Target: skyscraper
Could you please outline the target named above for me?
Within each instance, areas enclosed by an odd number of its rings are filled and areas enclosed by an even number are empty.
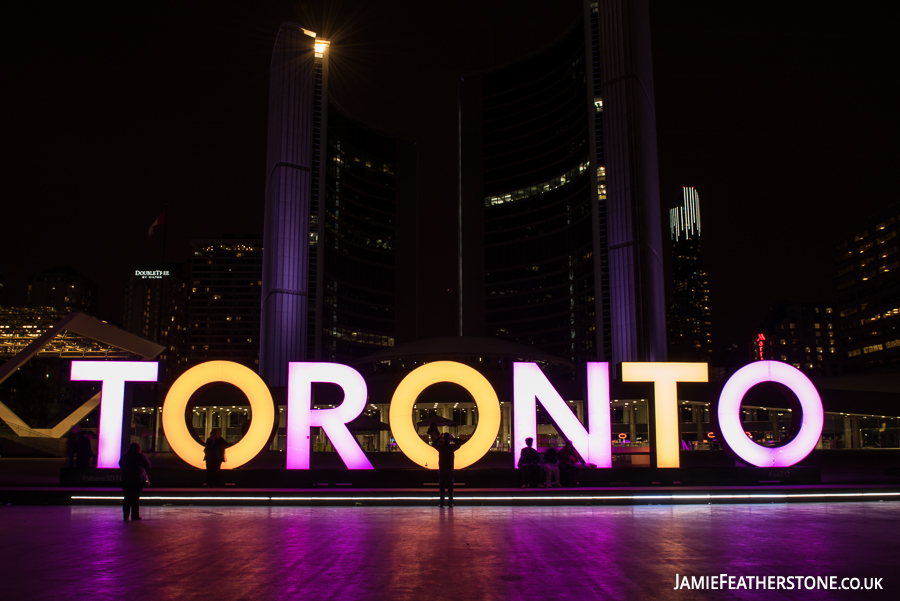
[[[172,383],[186,366],[187,310],[189,292],[182,265],[166,265],[164,270],[152,265],[134,270],[130,276],[126,288],[123,318],[123,330],[163,345],[165,349],[157,358],[165,366],[165,370],[160,375],[160,381]]]
[[[97,290],[96,283],[69,267],[54,267],[29,278],[27,293],[27,303],[29,307],[52,307],[56,309],[68,311],[79,311],[92,315],[96,314]]]
[[[261,329],[260,334],[260,373],[272,387],[285,387],[288,362],[303,360],[344,360],[360,357],[410,337],[397,315],[414,314],[415,280],[411,277],[397,277],[397,271],[410,272],[416,256],[412,237],[398,236],[398,231],[415,231],[416,151],[413,144],[371,129],[351,118],[328,98],[328,42],[294,24],[284,23],[279,30],[271,65]]]
[[[843,374],[896,372],[900,363],[900,249],[900,205],[894,204],[865,220],[839,239],[834,247],[837,281],[837,322],[835,326],[838,332]]]
[[[672,252],[672,270],[673,278],[672,299],[668,313],[668,329],[669,355],[671,359],[682,361],[709,361],[712,352],[711,341],[711,324],[709,306],[709,288],[707,275],[703,268],[701,250],[701,226],[699,198],[694,187],[683,187],[683,206],[671,209],[669,214],[670,237]]]
[[[211,360],[230,360],[254,369],[258,366],[260,319],[259,310],[263,252],[260,240],[244,236],[231,236],[220,239],[191,241],[194,250],[190,265],[189,296],[187,327],[187,367]]]
[[[802,303],[787,301],[782,301],[772,306],[759,328],[755,345],[757,352],[753,353],[755,360],[774,360],[789,363],[809,376],[837,376],[839,366],[834,329],[835,313],[830,303]]]
[[[631,361],[665,360],[666,356],[665,313],[652,74],[647,3],[607,0],[585,3],[585,15],[549,49],[523,60],[491,71],[465,76],[459,85],[460,143],[460,334],[494,336],[538,347],[581,364],[586,360]]]

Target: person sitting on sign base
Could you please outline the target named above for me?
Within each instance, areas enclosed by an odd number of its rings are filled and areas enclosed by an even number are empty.
[[[558,453],[556,448],[550,447],[545,451],[540,465],[546,475],[545,483],[540,485],[544,487],[556,486],[557,487],[561,486],[560,481],[560,475],[558,461]]]
[[[585,467],[585,462],[580,456],[570,440],[566,440],[564,447],[558,452],[560,474],[560,478],[564,487],[573,487],[578,486],[577,477],[578,469],[576,466],[579,462]]]

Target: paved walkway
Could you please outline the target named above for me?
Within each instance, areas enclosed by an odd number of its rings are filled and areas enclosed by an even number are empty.
[[[0,573],[3,601],[26,599],[177,600],[299,599],[454,601],[478,600],[707,599],[892,599],[900,590],[897,562],[900,503],[728,505],[554,508],[518,507],[458,507],[452,510],[433,507],[276,508],[144,507],[142,522],[122,522],[120,509],[111,507],[0,507]],[[736,576],[822,576],[882,578],[883,591],[673,591],[676,574],[698,576],[724,573]]]

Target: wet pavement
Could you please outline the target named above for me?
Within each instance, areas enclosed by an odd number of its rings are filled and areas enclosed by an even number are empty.
[[[486,600],[689,599],[891,599],[900,591],[899,561],[900,502],[869,503],[583,507],[276,507],[144,507],[142,522],[122,522],[120,508],[105,506],[0,507],[0,597],[6,601],[25,599],[188,599],[226,601],[234,599]],[[739,576],[791,576],[881,578],[882,591],[771,590],[674,590],[676,575],[699,576],[724,574]]]

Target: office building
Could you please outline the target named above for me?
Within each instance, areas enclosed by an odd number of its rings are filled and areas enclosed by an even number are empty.
[[[895,204],[880,213],[870,217],[838,241],[834,246],[837,281],[837,314],[838,345],[841,355],[842,370],[844,374],[896,372],[900,367],[900,246],[900,205]]]
[[[183,265],[173,264],[160,268],[156,266],[144,266],[131,272],[126,287],[123,320],[123,330],[160,344],[166,348],[157,358],[164,367],[160,373],[160,382],[172,383],[186,367],[188,283],[183,274]]]
[[[696,189],[692,187],[683,187],[683,206],[671,209],[669,213],[670,236],[672,265],[672,295],[667,317],[669,353],[669,359],[676,361],[710,361],[712,351],[708,277],[703,268],[701,248],[701,224],[699,198]]]
[[[657,176],[655,117],[647,3],[614,0],[585,3],[585,15],[550,48],[513,64],[464,77],[459,85],[460,139],[460,264],[459,335],[496,337],[539,348],[579,364],[591,360],[624,361],[657,361],[666,359],[665,300],[661,256],[662,237]]]
[[[416,158],[414,145],[359,124],[328,99],[329,43],[295,24],[285,23],[280,28],[271,63],[262,308],[260,339],[260,374],[273,387],[285,387],[288,362],[302,360],[350,360],[393,345],[398,338],[409,337],[409,323],[396,317],[414,314],[415,282],[411,274],[415,259],[414,238],[397,234],[415,231]],[[408,273],[406,277],[397,277],[397,271]]]
[[[751,360],[773,360],[789,363],[809,376],[839,376],[839,365],[840,361],[837,349],[834,305],[825,303],[799,303],[784,301],[773,306],[768,313],[752,345]]]
[[[260,312],[260,292],[262,277],[262,240],[250,237],[233,236],[212,240],[195,240],[191,242],[194,249],[190,264],[186,351],[188,368],[208,360],[229,360],[256,369],[258,365]]]
[[[46,307],[69,312],[83,312],[93,316],[96,312],[97,292],[97,285],[93,282],[70,267],[54,267],[29,278],[27,293],[27,307]]]

